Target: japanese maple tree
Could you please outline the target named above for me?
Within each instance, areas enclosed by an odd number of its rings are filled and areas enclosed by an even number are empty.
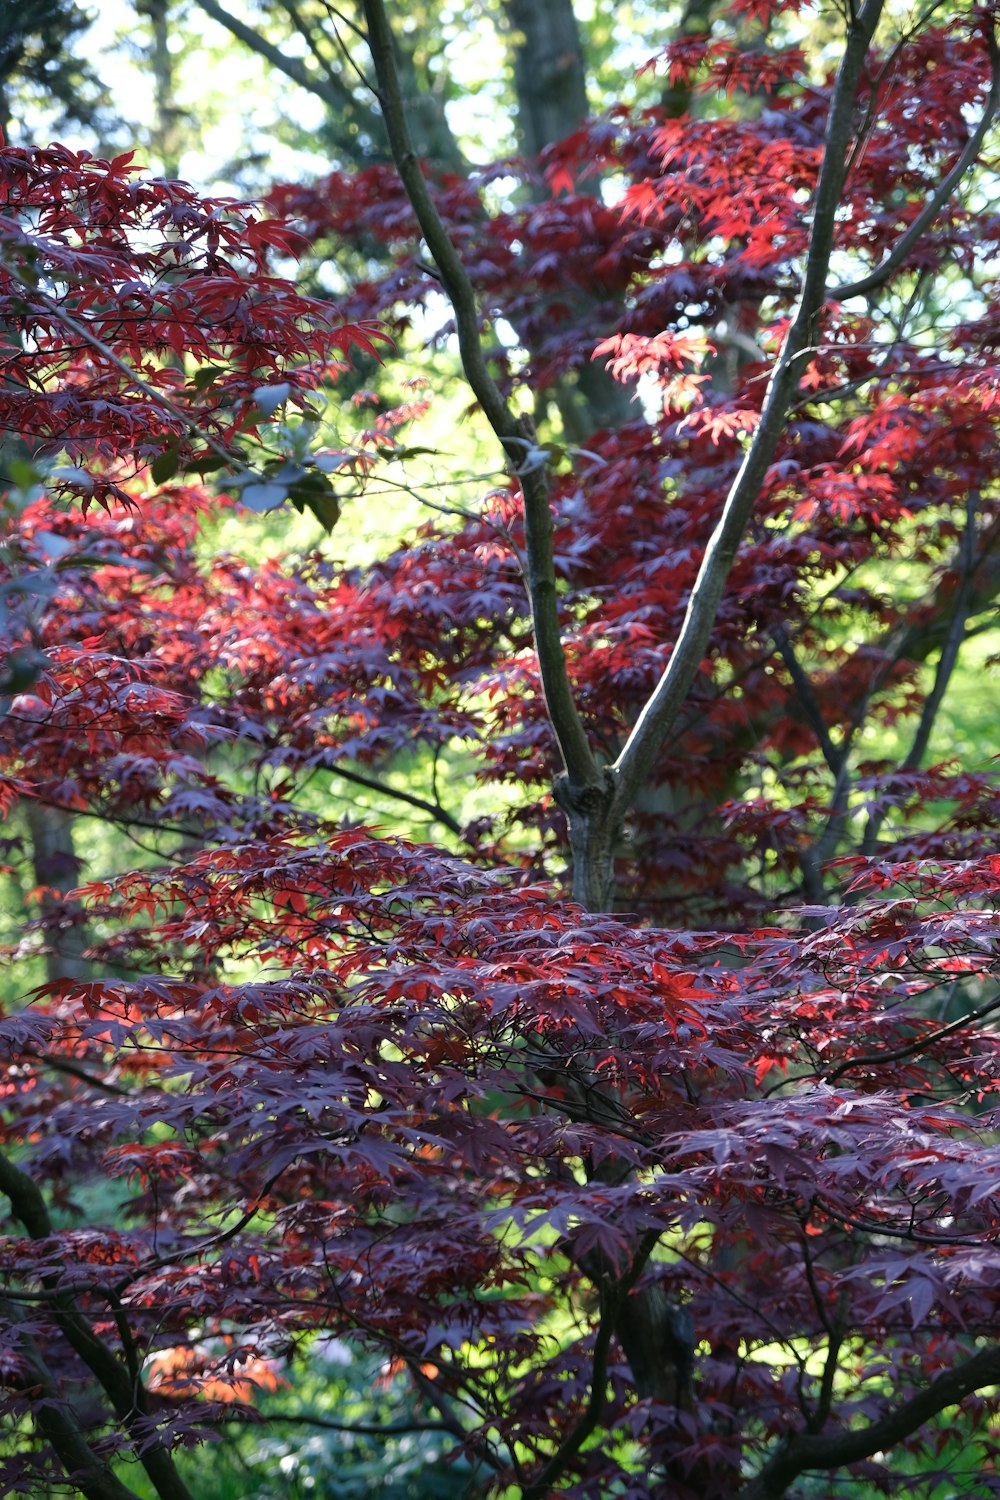
[[[812,77],[801,51],[686,38],[662,62],[672,83],[752,95],[745,110],[633,116],[621,108],[527,164],[504,164],[475,182],[424,174],[410,146],[384,6],[365,0],[371,60],[396,166],[274,192],[274,218],[60,148],[1,153],[0,310],[6,353],[0,403],[6,463],[4,805],[43,804],[153,839],[140,866],[93,873],[79,897],[45,904],[39,928],[86,927],[86,971],[56,979],[0,1019],[5,1062],[0,1183],[13,1217],[3,1246],[1,1381],[13,1426],[0,1469],[12,1493],[62,1485],[99,1500],[127,1500],[136,1463],[162,1500],[192,1493],[179,1448],[260,1417],[253,1392],[287,1376],[318,1333],[377,1351],[486,1491],[765,1499],[846,1478],[916,1485],[894,1455],[918,1454],[929,1493],[977,1422],[975,1493],[996,1493],[998,1045],[996,795],[990,773],[923,764],[961,646],[988,621],[996,586],[996,236],[986,149],[1000,89],[1000,65],[989,6],[895,32],[875,0],[838,18],[838,65]],[[370,498],[403,471],[409,402],[342,446],[320,445],[319,401],[337,402],[344,353],[433,310],[442,286],[451,300],[461,360],[508,470],[476,511],[432,523],[373,568],[336,567],[326,554],[256,566],[207,552],[201,536],[221,507],[298,505],[331,526],[353,486]],[[395,264],[332,303],[279,277],[271,260],[339,235],[388,247]],[[575,376],[593,358],[643,385],[632,423],[570,434]],[[316,802],[315,779],[373,789],[439,842],[390,837]],[[466,819],[439,772],[462,754],[488,786],[521,789],[513,815]],[[73,1218],[76,1197],[98,1174],[121,1182],[120,1211],[103,1224]],[[428,784],[385,774],[395,752],[425,746]],[[868,731],[903,744],[895,760],[861,758]],[[562,416],[554,444],[525,412]],[[490,187],[503,173],[526,184],[520,200]],[[770,19],[771,6],[742,5],[740,25]]]

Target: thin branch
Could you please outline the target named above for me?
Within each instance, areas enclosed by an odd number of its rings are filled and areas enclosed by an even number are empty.
[[[951,196],[964,174],[976,160],[1000,104],[1000,50],[992,26],[987,32],[986,43],[991,69],[990,86],[982,115],[959,158],[930,197],[924,207],[881,264],[865,277],[833,287],[829,293],[831,300],[842,301],[876,290],[896,271],[914,246],[930,227],[940,210]]]
[[[975,523],[975,498],[970,496],[966,502],[967,519],[960,550],[962,575],[931,693],[926,700],[911,748],[901,767],[904,771],[916,769],[922,759],[960,649],[969,633],[965,624],[976,609],[977,600],[973,587],[975,572],[994,544],[995,536],[978,556]],[[864,721],[871,698],[899,660],[913,652],[912,645],[905,637],[864,695],[844,733],[840,747],[831,746],[839,766],[835,767],[821,738],[820,743],[825,759],[836,777],[830,812],[822,833],[802,855],[803,885],[810,900],[820,903],[827,899],[820,872],[835,851],[846,819],[851,782],[849,760],[851,747]],[[806,675],[798,668],[801,684],[797,681],[794,660],[781,651],[819,738],[820,726],[829,735]],[[885,814],[869,818],[862,844],[862,852],[872,853]]]
[[[937,1249],[948,1248],[966,1248],[982,1250],[986,1244],[994,1248],[994,1242],[984,1236],[931,1234],[913,1227],[916,1207],[911,1201],[911,1218],[908,1227],[898,1227],[883,1220],[875,1221],[863,1220],[841,1211],[829,1203],[818,1200],[823,1213],[852,1229],[868,1235],[890,1238],[907,1243],[926,1246]]]
[[[721,1276],[711,1270],[709,1266],[691,1254],[673,1245],[670,1252],[690,1267],[695,1274],[711,1283],[716,1289],[720,1297],[725,1298],[753,1314],[755,1320],[763,1325],[771,1335],[768,1341],[779,1346],[797,1362],[802,1363],[802,1357],[796,1350],[794,1342],[790,1342],[780,1326],[770,1317],[760,1301],[743,1295]]]
[[[901,31],[894,47],[889,51],[872,83],[864,119],[858,131],[855,145],[848,162],[848,176],[864,155],[876,119],[881,87],[894,68],[899,58],[915,36],[919,35],[930,22],[935,12],[941,8],[946,0],[932,0],[925,10],[913,20],[908,28]]]
[[[881,381],[886,375],[904,339],[909,321],[931,278],[930,270],[922,269],[915,277],[913,286],[902,309],[895,316],[888,310],[885,315],[893,330],[893,340],[888,345],[872,343],[869,347],[880,355],[876,364],[865,373],[857,377],[823,389],[822,398],[824,402],[855,395],[871,384]],[[790,415],[817,405],[816,392],[809,392],[796,399],[790,406]]]
[[[839,776],[844,762],[843,752],[834,744],[809,678],[799,662],[791,642],[782,630],[775,636],[775,644],[788,670],[800,702],[814,732],[828,767],[835,777]]]
[[[603,778],[589,744],[572,695],[560,635],[552,540],[553,525],[547,484],[542,467],[525,462],[526,449],[530,458],[537,441],[529,420],[515,417],[489,371],[480,338],[477,303],[471,281],[435,206],[413,146],[401,94],[393,38],[382,0],[363,0],[370,50],[376,71],[383,116],[397,170],[452,305],[464,373],[506,455],[509,469],[518,476],[523,496],[527,562],[527,581],[536,647],[546,705],[568,776],[578,786],[601,786]]]
[[[962,575],[956,594],[951,618],[936,670],[932,689],[924,703],[911,747],[900,767],[902,773],[918,770],[924,756],[964,639],[966,622],[972,607],[972,580],[976,565],[976,495],[968,495],[966,503],[966,524],[962,542]],[[887,814],[884,810],[873,810],[868,819],[860,852],[871,856],[877,845],[878,835]]]
[[[684,620],[667,667],[612,770],[616,780],[615,813],[622,818],[647,779],[676,720],[708,646],[724,586],[787,419],[789,406],[796,394],[802,358],[816,342],[816,324],[827,299],[826,280],[851,139],[855,98],[863,62],[882,11],[883,0],[866,0],[850,30],[834,87],[815,202],[812,229],[799,302],[768,384],[758,425],[725,503],[721,519],[708,544],[690,598]]]
[[[338,21],[355,34],[359,39],[367,44],[368,38],[363,29],[329,0],[321,0],[329,17]]]
[[[440,803],[394,787],[374,777],[363,774],[334,763],[326,765],[325,769],[351,783],[362,786],[426,812],[436,821],[440,823],[457,837],[462,837],[463,831],[462,826]]]
[[[831,1318],[816,1279],[814,1263],[807,1235],[803,1232],[802,1244],[803,1260],[806,1277],[816,1310],[827,1336],[827,1348],[821,1380],[820,1391],[814,1408],[807,1421],[807,1429],[814,1434],[820,1432],[828,1419],[832,1406],[836,1376],[839,1368],[839,1355],[843,1340],[843,1311],[844,1293],[842,1288],[839,1294],[839,1314],[836,1319]]]
[[[536,1477],[522,1487],[521,1500],[542,1500],[551,1493],[551,1486],[564,1472],[566,1467],[598,1425],[606,1403],[607,1365],[613,1328],[613,1323],[604,1307],[594,1349],[589,1399],[583,1414]]]
[[[45,1053],[25,1053],[25,1058],[38,1062],[78,1080],[97,1090],[116,1096],[128,1098],[135,1097],[132,1090],[94,1076],[85,1069],[64,1059]]]
[[[987,1017],[1000,1009],[1000,993],[986,1003],[910,1043],[887,1052],[870,1053],[847,1059],[832,1070],[821,1075],[827,1084],[832,1084],[846,1073],[868,1066],[885,1066],[919,1055],[949,1035],[974,1022]]]
[[[281,1168],[268,1177],[255,1196],[233,1224],[184,1247],[170,1255],[152,1257],[139,1265],[130,1273],[116,1282],[115,1291],[119,1295],[151,1272],[192,1260],[201,1261],[208,1252],[228,1243],[240,1234],[259,1215],[263,1203],[286,1169]]]
[[[962,543],[962,574],[956,596],[954,609],[940,657],[932,690],[926,702],[909,752],[903,766],[904,770],[917,769],[924,757],[939,709],[958,658],[959,651],[964,639],[965,625],[972,606],[972,582],[977,560],[976,551],[976,510],[978,495],[970,494],[966,502],[966,525]]]
[[[197,828],[145,818],[132,814],[99,807],[81,808],[71,806],[55,797],[46,795],[32,788],[29,794],[33,800],[42,806],[69,813],[75,818],[93,818],[105,823],[110,823],[126,832],[131,828],[138,827],[161,833],[168,833],[191,839],[200,838],[203,832]],[[150,850],[150,846],[138,845],[144,849]]]
[[[426,1374],[418,1360],[400,1346],[402,1356],[405,1360],[411,1378],[424,1397],[438,1412],[446,1429],[464,1446],[470,1445],[470,1434],[454,1411],[449,1396],[439,1387],[434,1378]],[[503,1466],[488,1437],[484,1434],[472,1440],[472,1447],[478,1459],[495,1472],[499,1472]],[[472,1406],[471,1401],[463,1401],[466,1407]]]
[[[356,107],[356,100],[326,63],[326,80],[321,81],[314,77],[299,59],[288,56],[259,32],[232,14],[214,0],[196,0],[197,4],[206,14],[301,88],[317,96],[330,108],[347,101]]]
[[[450,1426],[444,1422],[411,1420],[388,1424],[341,1421],[311,1413],[297,1413],[278,1411],[259,1413],[263,1423],[294,1424],[347,1433],[388,1438],[399,1435],[428,1432],[453,1434]],[[234,1414],[221,1416],[220,1423],[257,1427],[261,1422]]]
[[[341,36],[338,27],[338,22],[344,25],[355,33],[359,39],[367,45],[367,35],[352,21],[326,0],[321,0],[331,22],[335,41],[348,66],[354,71],[363,87],[378,100],[379,94],[356,61],[346,43]]]
[[[314,28],[309,25],[299,10],[294,0],[278,0],[289,17],[297,33],[302,39],[318,65],[328,77],[330,85],[346,96],[353,98],[333,69],[331,63],[318,46],[315,39]]]

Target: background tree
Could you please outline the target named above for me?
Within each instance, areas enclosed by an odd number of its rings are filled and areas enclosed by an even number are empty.
[[[12,121],[27,107],[54,108],[54,122],[57,128],[71,122],[97,129],[111,102],[90,65],[77,55],[76,44],[91,22],[88,14],[73,0],[5,0],[0,9],[0,127],[9,136]]]

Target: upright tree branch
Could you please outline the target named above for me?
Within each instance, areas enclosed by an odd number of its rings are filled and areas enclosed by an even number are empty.
[[[788,416],[788,409],[798,387],[801,358],[815,343],[819,316],[827,300],[826,285],[836,214],[841,200],[852,133],[855,98],[862,65],[883,8],[883,0],[867,0],[850,23],[845,50],[834,85],[814,209],[813,223],[800,299],[770,379],[757,428],[724,505],[722,516],[709,542],[693,588],[682,626],[668,665],[612,769],[616,780],[615,813],[623,817],[650,773],[698,671],[712,631],[724,586]]]
[[[591,1364],[590,1390],[587,1402],[578,1420],[537,1475],[522,1487],[522,1500],[544,1500],[588,1438],[598,1426],[606,1404],[608,1361],[612,1336],[617,1330],[618,1318],[625,1299],[638,1282],[658,1237],[649,1238],[639,1249],[625,1274],[618,1278],[598,1272],[593,1277],[599,1295],[600,1313]]]
[[[534,635],[545,700],[567,774],[576,784],[598,786],[602,777],[575,706],[561,642],[552,543],[552,520],[548,488],[542,466],[534,463],[535,435],[529,421],[515,417],[490,373],[481,344],[475,295],[470,279],[433,202],[411,140],[400,88],[393,39],[383,0],[363,0],[370,48],[378,80],[381,106],[395,164],[454,312],[461,360],[467,381],[505,452],[509,468],[517,475],[523,493],[527,562],[527,585],[531,604]]]
[[[843,751],[834,744],[810,679],[798,660],[791,641],[782,630],[775,638],[775,643],[788,671],[803,710],[813,730],[827,766],[836,778],[840,775],[844,759]]]
[[[55,1383],[36,1341],[26,1329],[18,1327],[22,1316],[8,1298],[0,1296],[0,1314],[9,1326],[17,1328],[17,1351],[22,1368],[21,1384],[32,1393],[32,1418],[39,1433],[49,1444],[78,1492],[88,1500],[138,1500],[135,1492],[122,1484],[105,1460],[92,1449],[69,1404],[59,1399]]]
[[[965,627],[972,604],[972,583],[976,562],[976,514],[978,495],[969,495],[966,504],[967,519],[961,547],[962,573],[946,635],[938,662],[932,687],[924,704],[910,749],[900,767],[901,772],[918,770],[924,756],[965,636]],[[862,844],[862,854],[871,855],[876,847],[879,833],[886,816],[885,810],[876,809],[869,816]]]

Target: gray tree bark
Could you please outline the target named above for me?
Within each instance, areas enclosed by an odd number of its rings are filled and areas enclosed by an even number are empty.
[[[46,806],[28,797],[23,804],[30,837],[30,853],[35,884],[42,892],[40,904],[46,942],[45,955],[46,978],[50,983],[62,979],[88,979],[91,974],[90,966],[83,957],[88,941],[82,908],[78,902],[67,900],[67,893],[79,885],[81,862],[75,850],[72,815],[62,809]]]
[[[518,103],[517,129],[524,154],[535,159],[547,145],[568,135],[585,121],[588,115],[585,61],[581,36],[572,0],[505,0],[504,13],[511,32],[514,80]]]
[[[152,44],[150,59],[154,88],[154,122],[150,144],[160,159],[165,177],[178,178],[180,170],[182,112],[176,104],[174,57],[169,46],[169,13],[171,0],[136,0],[138,12],[149,20],[152,30]]]
[[[586,55],[578,20],[571,0],[504,0],[503,12],[510,40],[517,107],[517,127],[521,151],[530,160],[535,161],[546,147],[566,137],[581,126],[589,116]],[[555,396],[566,440],[580,444],[597,428],[622,425],[634,416],[630,392],[597,364],[587,363],[572,381],[565,381]],[[581,184],[580,191],[600,191],[597,180]]]

